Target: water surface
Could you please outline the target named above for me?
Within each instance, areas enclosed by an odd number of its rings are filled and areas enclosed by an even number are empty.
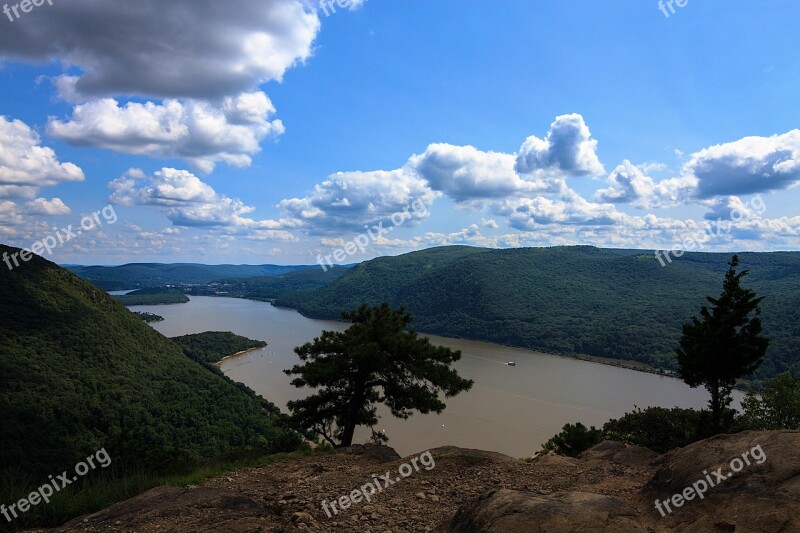
[[[440,415],[415,415],[406,421],[395,419],[385,410],[376,429],[386,432],[392,446],[403,456],[446,445],[495,451],[517,457],[530,456],[568,421],[599,426],[611,418],[616,418],[638,406],[689,407],[700,408],[707,404],[707,394],[704,389],[691,389],[680,380],[621,368],[486,343],[429,336],[433,342],[463,351],[463,358],[456,366],[462,376],[476,381],[471,391],[446,401],[448,408]],[[268,347],[225,360],[221,368],[229,377],[245,384],[284,410],[287,402],[307,396],[310,391],[293,388],[282,371],[300,362],[292,349],[316,338],[323,329],[340,331],[346,328],[344,323],[308,319],[293,310],[277,308],[267,303],[228,298],[192,297],[190,303],[165,306],[136,306],[134,310],[152,312],[166,319],[151,326],[169,337],[207,331],[227,331],[268,342]],[[369,430],[363,429],[356,433],[356,443],[369,439]],[[742,394],[734,391],[734,405],[738,407]],[[510,361],[517,362],[515,367],[506,365]]]

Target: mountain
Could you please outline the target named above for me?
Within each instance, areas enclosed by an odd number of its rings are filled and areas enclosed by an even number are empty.
[[[279,451],[294,449],[298,443],[295,434],[282,428],[267,402],[186,357],[178,345],[159,334],[107,294],[53,263],[37,257],[12,271],[0,270],[0,473],[13,469],[17,477],[29,474],[35,479],[63,470],[104,447],[118,467],[135,465],[136,471],[151,469],[162,471],[231,454],[238,450]],[[1,245],[0,254],[18,251]]]
[[[319,267],[311,267],[284,274],[266,277],[227,279],[220,280],[204,285],[195,286],[184,289],[185,294],[200,296],[223,296],[265,301],[272,300],[287,292],[314,289],[327,285],[338,279],[347,272],[350,267],[335,266],[337,267],[324,271]]]
[[[338,318],[341,311],[353,309],[363,302],[374,304],[384,301],[407,307],[414,317],[414,327],[427,333],[486,341],[563,354],[580,354],[636,361],[674,369],[674,352],[683,324],[698,312],[706,297],[720,294],[724,273],[732,254],[689,253],[663,267],[652,251],[605,250],[587,246],[496,250],[456,246],[430,249],[395,257],[380,258],[355,266],[333,283],[316,289],[287,293],[277,298],[276,305],[294,308],[307,316],[318,318]],[[800,252],[740,253],[741,266],[752,271],[744,282],[766,298],[762,306],[765,333],[772,341],[758,378],[800,366]]]
[[[262,276],[275,276],[310,268],[309,266],[249,265],[210,265],[185,263],[187,264],[128,264],[114,267],[100,266],[68,266],[69,270],[103,290],[124,290],[171,285],[203,284],[226,278],[246,278]]]

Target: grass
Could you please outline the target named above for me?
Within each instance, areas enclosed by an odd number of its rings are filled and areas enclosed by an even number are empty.
[[[84,478],[52,496],[49,503],[41,502],[10,523],[0,514],[0,531],[4,532],[37,527],[55,527],[79,516],[93,513],[159,486],[179,486],[198,485],[205,481],[242,468],[263,466],[275,462],[292,460],[318,452],[303,450],[287,453],[213,461],[193,468],[187,471],[162,474],[156,474],[142,470],[115,471],[99,469],[89,472]],[[21,477],[13,472],[0,473],[0,504],[10,505],[27,496],[46,483],[48,479],[35,480],[27,476]]]

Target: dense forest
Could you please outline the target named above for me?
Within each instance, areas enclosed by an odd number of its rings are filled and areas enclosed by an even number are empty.
[[[271,452],[296,449],[299,437],[278,423],[279,417],[253,395],[186,357],[178,345],[159,334],[110,296],[71,273],[37,256],[29,262],[12,272],[0,271],[0,375],[0,472],[14,471],[19,476],[35,479],[60,471],[104,447],[112,455],[115,467],[134,466],[139,471],[150,469],[161,471],[230,454],[238,450]],[[0,245],[0,253],[18,251]]]
[[[318,318],[338,318],[342,309],[356,309],[361,303],[376,304],[383,301],[406,306],[415,318],[415,325],[420,331],[454,337],[477,339],[562,354],[581,354],[638,361],[665,368],[675,369],[674,352],[684,323],[699,311],[707,296],[718,296],[730,254],[689,253],[663,268],[652,252],[575,247],[493,250],[457,246],[425,250],[397,257],[382,257],[356,266],[332,283],[316,289],[284,294],[276,298],[276,305],[295,308],[307,316]],[[742,267],[752,270],[745,283],[767,298],[763,302],[764,332],[772,340],[765,361],[755,376],[762,379],[799,366],[800,358],[800,253],[740,253]]]
[[[181,286],[207,283],[221,279],[280,275],[310,267],[304,266],[254,265],[213,265],[191,264],[128,264],[114,267],[98,266],[79,266],[71,265],[66,268],[104,290],[130,290],[139,288],[158,287],[169,285]]]
[[[184,289],[185,294],[201,296],[221,296],[241,298],[262,301],[271,301],[288,292],[318,288],[329,284],[338,279],[347,272],[349,267],[337,267],[324,271],[317,266],[281,275],[265,277],[243,278],[220,280],[204,286],[195,286]]]
[[[251,349],[264,347],[268,344],[263,341],[255,340],[236,335],[230,332],[206,332],[170,338],[179,345],[185,354],[192,360],[205,365],[217,363],[226,357]]]
[[[124,305],[129,306],[160,305],[167,305],[187,303],[191,300],[182,292],[176,289],[154,288],[146,288],[134,291],[127,294],[114,296],[114,298]]]

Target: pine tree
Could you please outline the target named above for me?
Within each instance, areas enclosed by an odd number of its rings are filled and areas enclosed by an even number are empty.
[[[754,292],[741,286],[741,279],[749,274],[749,270],[735,271],[739,264],[738,256],[734,255],[725,276],[722,293],[719,298],[706,297],[712,307],[702,306],[699,317],[693,317],[692,322],[683,326],[683,333],[677,353],[680,377],[693,388],[704,385],[711,395],[709,404],[712,412],[712,424],[715,431],[722,430],[723,412],[731,402],[730,394],[738,378],[753,373],[761,363],[769,342],[761,333],[760,304],[763,299]]]
[[[438,397],[441,392],[448,398],[470,389],[474,382],[460,377],[451,365],[462,357],[460,351],[432,345],[429,340],[408,329],[413,317],[402,308],[394,309],[386,303],[373,307],[363,305],[356,311],[342,315],[353,324],[344,332],[325,331],[313,341],[295,349],[303,363],[285,371],[288,375],[298,375],[291,383],[295,386],[317,388],[316,394],[302,400],[289,402],[288,406],[294,420],[300,427],[313,431],[336,447],[351,446],[356,426],[373,426],[378,423],[377,404],[385,404],[396,418],[407,419],[415,410],[423,414],[442,412],[446,406]]]

